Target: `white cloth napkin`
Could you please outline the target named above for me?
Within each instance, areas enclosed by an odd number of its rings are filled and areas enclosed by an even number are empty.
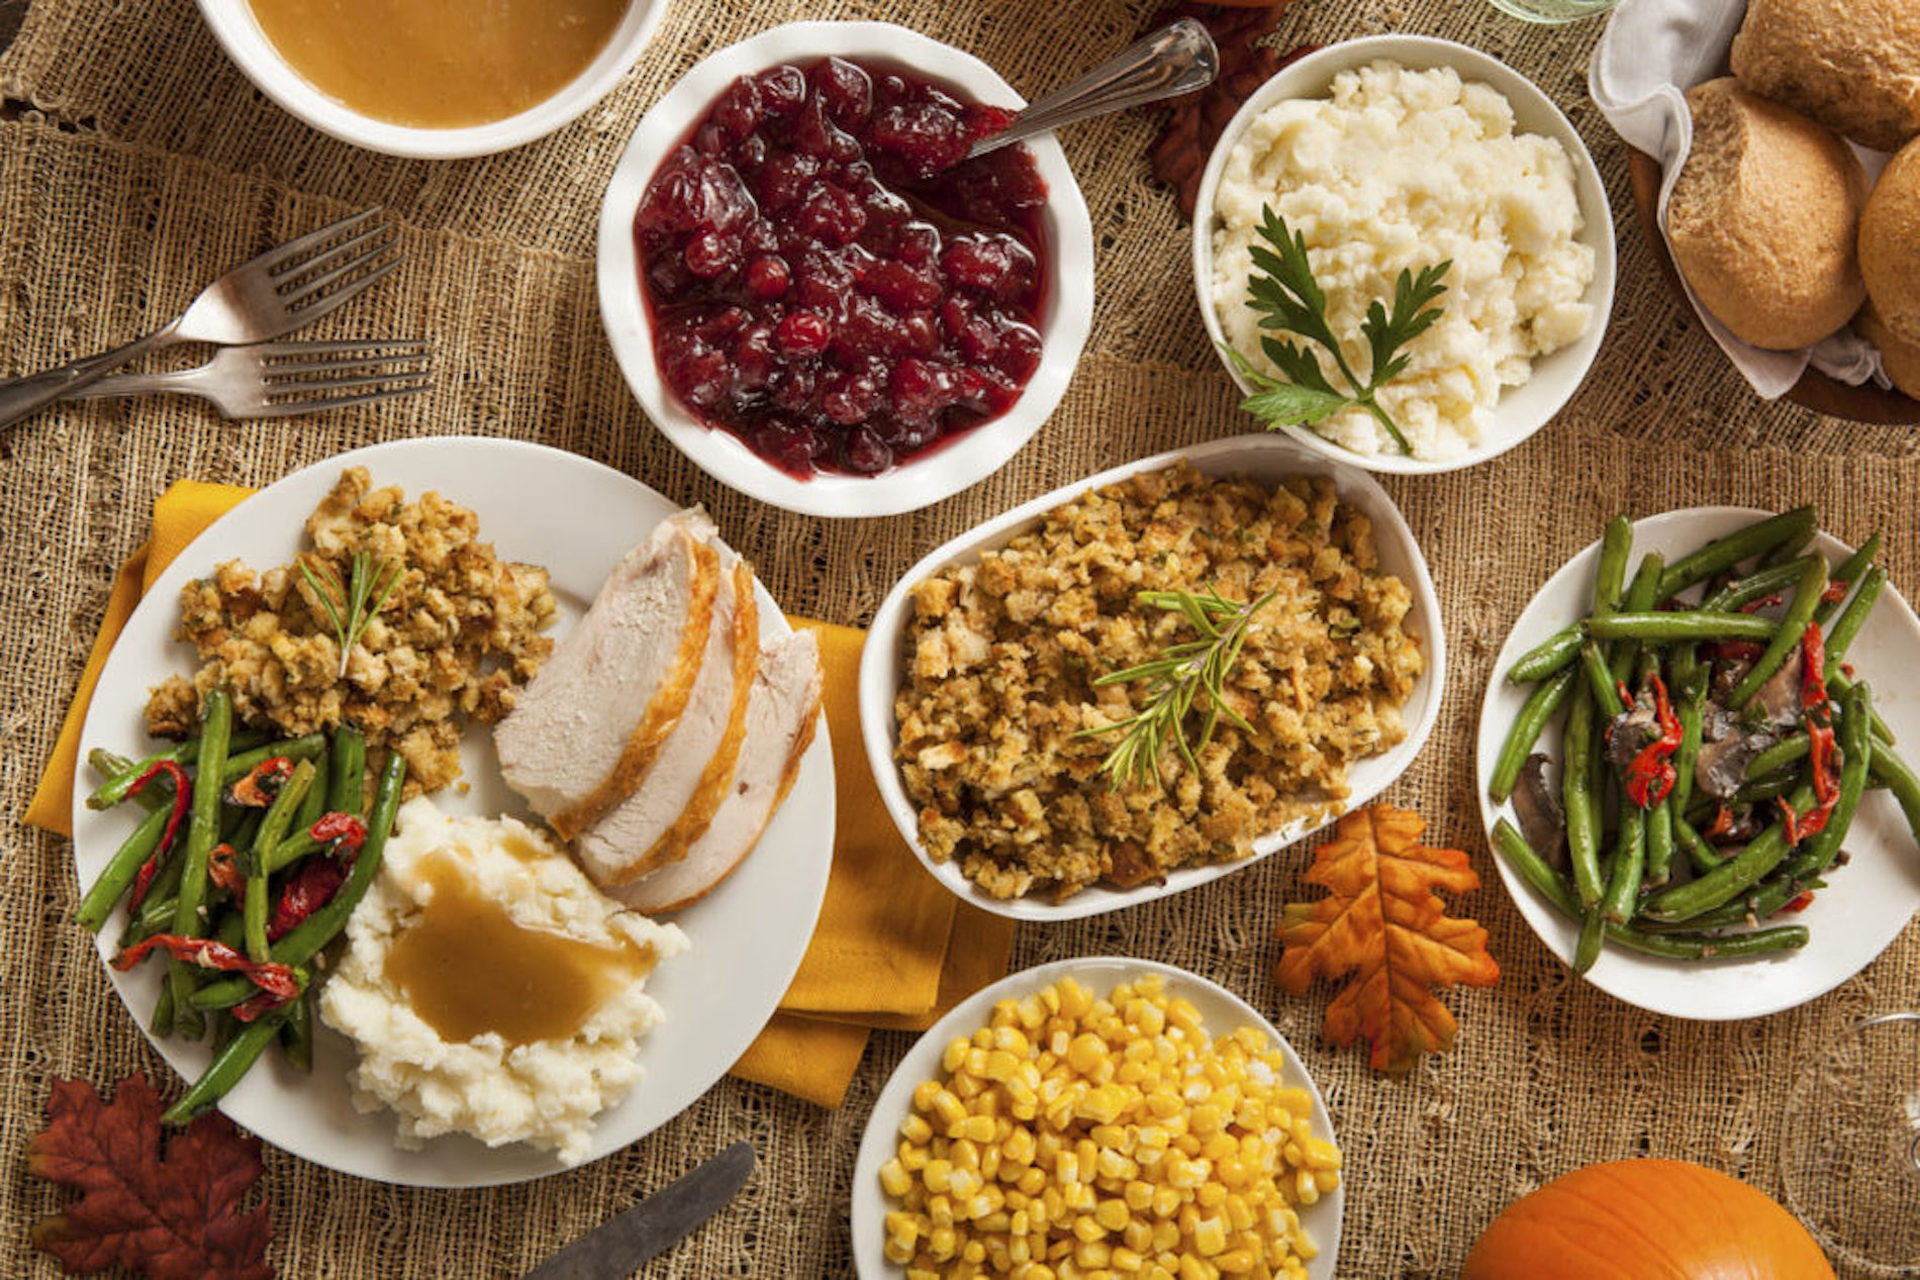
[[[1691,147],[1691,117],[1684,95],[1686,88],[1727,73],[1728,50],[1744,16],[1747,0],[1621,0],[1594,52],[1589,66],[1589,92],[1622,140],[1660,161],[1664,173],[1658,200],[1658,223],[1665,238],[1670,195]],[[1837,380],[1858,385],[1871,379],[1883,386],[1891,386],[1881,370],[1877,350],[1846,328],[1810,348],[1786,352],[1762,350],[1739,339],[1702,307],[1688,287],[1688,296],[1707,330],[1761,397],[1774,400],[1792,388],[1810,363]],[[1884,154],[1857,148],[1872,175],[1885,161]]]

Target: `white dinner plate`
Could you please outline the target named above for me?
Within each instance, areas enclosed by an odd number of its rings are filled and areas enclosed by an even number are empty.
[[[1862,799],[1844,844],[1852,861],[1828,874],[1807,910],[1783,920],[1807,926],[1811,941],[1799,951],[1715,961],[1685,961],[1645,955],[1608,944],[1585,977],[1600,989],[1642,1009],[1685,1018],[1716,1021],[1756,1017],[1795,1007],[1834,988],[1875,959],[1902,930],[1920,905],[1920,851],[1892,795],[1870,789]],[[1487,794],[1490,775],[1503,742],[1531,686],[1511,685],[1504,675],[1518,657],[1554,632],[1589,613],[1599,547],[1597,539],[1554,574],[1522,612],[1495,663],[1481,711],[1475,779],[1485,830],[1503,816],[1513,817],[1511,804],[1495,805]],[[1907,753],[1920,741],[1920,695],[1910,683],[1912,664],[1920,660],[1920,618],[1889,584],[1845,658],[1872,687],[1874,706]],[[1629,572],[1648,551],[1660,551],[1669,561],[1771,514],[1747,508],[1707,507],[1671,511],[1635,522]],[[1493,856],[1503,881],[1530,926],[1560,959],[1571,964],[1579,929],[1524,883],[1496,851]],[[1811,546],[1836,564],[1853,550],[1822,531]],[[1556,715],[1535,748],[1559,760],[1561,715]]]
[[[941,1055],[947,1043],[988,1024],[995,1003],[1035,993],[1062,978],[1071,977],[1104,999],[1116,985],[1149,974],[1165,975],[1168,995],[1187,998],[1200,1013],[1206,1033],[1214,1039],[1247,1025],[1262,1031],[1284,1056],[1288,1068],[1282,1086],[1303,1088],[1312,1098],[1312,1127],[1315,1135],[1337,1143],[1337,1136],[1319,1090],[1291,1045],[1258,1010],[1219,984],[1172,965],[1117,957],[1087,957],[1050,962],[1010,975],[967,998],[926,1032],[900,1061],[875,1103],[856,1156],[851,1195],[851,1231],[857,1274],[864,1280],[897,1280],[906,1270],[884,1259],[885,1215],[895,1206],[880,1187],[879,1170],[896,1151],[899,1125],[909,1115],[913,1090],[921,1081],[939,1078]],[[1309,1280],[1333,1280],[1338,1255],[1347,1172],[1343,1168],[1341,1184],[1333,1192],[1299,1211],[1300,1224],[1320,1251],[1308,1265]]]
[[[1204,443],[1115,467],[1022,504],[937,548],[905,573],[878,607],[863,650],[859,678],[859,709],[863,743],[880,794],[901,835],[928,871],[955,893],[982,910],[1020,920],[1068,920],[1121,909],[1190,890],[1237,871],[1333,823],[1337,812],[1320,821],[1302,820],[1255,838],[1249,858],[1176,867],[1161,884],[1125,889],[1096,883],[1057,903],[1042,893],[1009,899],[995,898],[964,876],[959,859],[935,862],[918,840],[918,809],[907,793],[893,756],[899,739],[894,700],[904,677],[913,587],[949,565],[972,561],[1038,525],[1046,513],[1095,489],[1184,461],[1210,477],[1245,476],[1270,486],[1288,476],[1331,477],[1341,500],[1370,518],[1381,571],[1398,576],[1412,595],[1405,626],[1418,637],[1426,664],[1401,711],[1407,736],[1387,751],[1352,762],[1348,770],[1347,810],[1366,805],[1410,768],[1435,726],[1441,706],[1446,662],[1445,639],[1439,604],[1423,552],[1390,495],[1366,472],[1313,451],[1278,433],[1258,433]]]
[[[561,638],[584,612],[618,559],[677,506],[655,491],[619,472],[560,450],[506,440],[434,436],[359,449],[294,473],[236,506],[198,537],[158,579],[127,623],[101,674],[82,734],[83,751],[99,747],[137,756],[149,749],[142,714],[150,686],[195,668],[192,646],[172,639],[183,584],[236,557],[259,571],[288,562],[302,546],[304,520],[347,466],[366,466],[375,485],[399,484],[411,500],[431,489],[477,513],[482,535],[503,559],[546,566],[560,613],[552,634]],[[835,796],[829,736],[822,727],[805,755],[793,788],[751,857],[708,898],[671,917],[691,939],[688,952],[660,966],[647,985],[666,1012],[664,1022],[641,1042],[645,1077],[622,1102],[598,1118],[587,1158],[598,1159],[641,1138],[686,1108],[725,1074],[772,1016],[811,938],[825,890],[834,830]],[[229,1116],[274,1145],[339,1172],[416,1186],[480,1186],[528,1180],[562,1169],[553,1153],[519,1143],[491,1149],[468,1136],[437,1137],[415,1152],[395,1148],[392,1112],[356,1113],[345,1077],[354,1059],[351,1043],[320,1025],[312,1076],[301,1076],[270,1052],[220,1105]],[[500,778],[488,730],[469,730],[461,751],[469,792],[451,785],[434,796],[445,812],[532,817]],[[75,856],[80,884],[91,885],[129,829],[130,809],[88,810],[84,781],[74,799]],[[151,961],[128,973],[108,971],[131,1015],[145,1028],[165,966]],[[167,1038],[153,1044],[183,1078],[195,1079],[209,1060],[205,1045]],[[763,637],[790,631],[771,595],[755,584]],[[98,937],[103,962],[115,952],[125,916],[118,911]]]

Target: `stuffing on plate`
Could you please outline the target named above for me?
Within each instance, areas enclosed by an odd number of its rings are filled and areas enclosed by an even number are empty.
[[[351,722],[365,732],[370,749],[397,749],[408,760],[408,794],[436,790],[460,775],[459,744],[465,718],[491,725],[513,708],[515,690],[536,672],[554,644],[544,633],[556,616],[546,568],[502,561],[479,535],[478,517],[431,491],[410,503],[396,486],[373,488],[366,469],[350,467],[305,523],[312,549],[260,575],[235,559],[183,587],[176,638],[193,643],[203,664],[191,678],[171,677],[152,691],[145,713],[149,733],[178,739],[195,730],[206,693],[220,686],[230,690],[238,723],[299,736]],[[342,662],[338,631],[323,602],[325,590],[351,595],[354,557],[362,552],[373,612]],[[379,590],[391,575],[391,593]]]
[[[1183,464],[1089,493],[1049,513],[1037,527],[976,562],[946,569],[913,588],[905,683],[896,697],[899,766],[918,817],[921,844],[935,860],[959,859],[963,873],[997,898],[1044,892],[1061,898],[1100,881],[1134,888],[1183,865],[1246,857],[1256,837],[1324,816],[1346,799],[1348,765],[1397,744],[1407,733],[1400,712],[1424,666],[1419,639],[1403,627],[1412,596],[1400,579],[1379,571],[1370,519],[1339,499],[1327,478],[1292,477],[1273,489],[1246,479],[1214,480]],[[1252,617],[1241,653],[1222,686],[1225,702],[1251,726],[1250,734],[1221,717],[1192,769],[1175,749],[1160,754],[1159,781],[1113,785],[1100,766],[1120,735],[1091,733],[1132,717],[1148,695],[1145,682],[1095,685],[1095,679],[1139,664],[1196,635],[1182,614],[1142,606],[1139,591],[1211,589],[1237,603],[1276,593]],[[1188,720],[1203,720],[1204,693]]]

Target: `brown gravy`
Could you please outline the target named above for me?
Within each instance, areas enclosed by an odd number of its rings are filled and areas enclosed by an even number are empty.
[[[629,0],[250,0],[254,15],[269,40],[298,73],[318,89],[365,116],[413,127],[451,128],[488,123],[512,116],[550,97],[579,75],[601,53],[629,6]]]
[[[423,862],[421,870],[433,893],[416,922],[395,937],[386,960],[387,976],[400,988],[415,1011],[447,1041],[457,1043],[494,1031],[512,1046],[574,1036],[606,998],[620,986],[643,978],[656,961],[651,948],[623,940],[616,946],[595,944],[517,924],[505,906],[473,890],[452,857],[437,855]]]

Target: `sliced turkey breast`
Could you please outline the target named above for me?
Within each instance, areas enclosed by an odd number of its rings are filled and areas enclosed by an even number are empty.
[[[609,576],[587,614],[520,693],[514,710],[495,727],[494,740],[503,777],[566,839],[634,790],[685,710],[703,663],[722,575],[719,554],[682,518],[665,520],[647,540],[626,555]]]
[[[814,734],[820,706],[821,675],[814,634],[801,632],[771,642],[762,653],[747,709],[745,740],[727,797],[703,835],[690,847],[685,858],[606,892],[622,903],[649,914],[678,910],[705,896],[746,859],[789,789]]]
[[[602,884],[622,884],[682,857],[707,828],[730,786],[745,729],[747,707],[759,659],[758,621],[751,570],[729,549],[714,541],[724,566],[700,670],[682,715],[633,791],[579,833],[561,831],[575,843],[575,855],[591,875]],[[715,531],[703,513],[689,513],[688,524],[695,536],[712,540]]]

